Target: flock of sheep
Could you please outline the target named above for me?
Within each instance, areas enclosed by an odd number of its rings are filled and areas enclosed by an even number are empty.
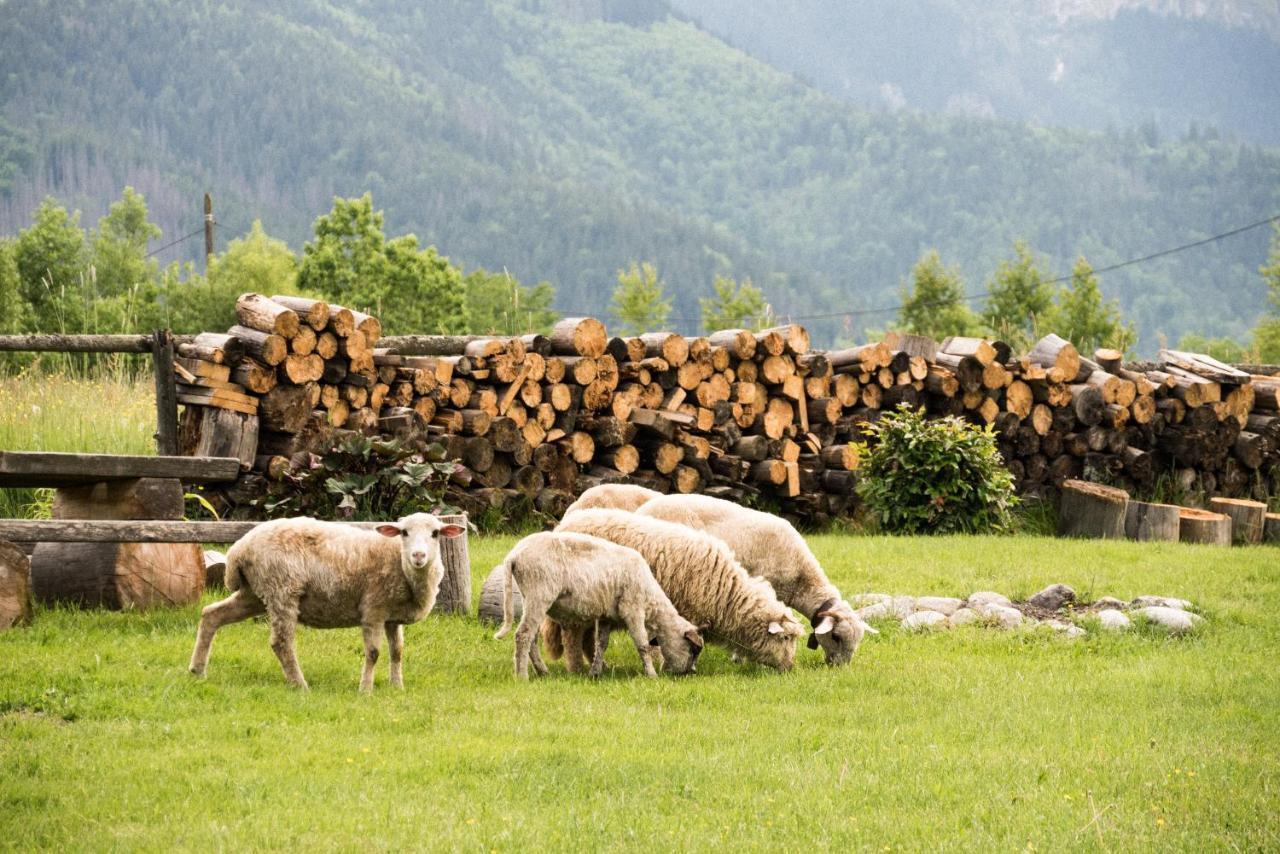
[[[538,675],[548,672],[537,642],[540,631],[551,659],[563,657],[568,670],[599,675],[611,631],[624,630],[631,637],[647,675],[655,677],[659,666],[673,673],[691,673],[706,642],[724,645],[736,659],[752,660],[784,671],[791,668],[804,627],[792,614],[793,607],[812,622],[809,649],[821,648],[829,665],[849,662],[869,628],[829,579],[799,533],[783,519],[705,495],[667,495],[630,485],[602,485],[586,491],[566,512],[555,530],[526,536],[504,557],[504,622],[496,637],[505,637],[513,626],[514,584],[523,596],[523,615],[515,633],[515,676],[527,679],[530,662]],[[273,647],[289,683],[307,687],[294,650],[295,625],[362,628],[365,653],[360,690],[371,691],[383,633],[389,641],[391,685],[402,686],[403,624],[419,621],[431,611],[443,573],[438,538],[462,535],[463,530],[422,512],[369,530],[303,518],[263,523],[227,552],[226,583],[232,595],[203,609],[189,670],[204,674],[215,633],[221,626],[266,613]]]

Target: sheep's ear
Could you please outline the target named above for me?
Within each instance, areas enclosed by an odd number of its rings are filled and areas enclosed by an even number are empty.
[[[697,631],[690,629],[683,634],[689,642],[697,651],[701,651],[705,645],[703,639]]]
[[[819,648],[819,645],[816,633],[809,635],[807,642],[807,648],[811,650],[815,650]]]
[[[785,631],[783,625],[778,621],[771,621],[768,626],[768,630],[769,634],[774,635],[783,633]]]
[[[465,529],[461,526],[453,524],[447,524],[440,529],[440,533],[442,536],[452,538],[461,535]]]
[[[880,633],[877,629],[868,624],[864,622],[863,627],[865,632],[870,634],[879,635]]]
[[[826,614],[815,627],[813,633],[815,635],[828,634],[833,630],[834,624],[834,619],[830,614]]]
[[[401,535],[402,530],[398,525],[392,524],[384,524],[378,526],[375,530],[384,536],[389,537],[397,537]]]

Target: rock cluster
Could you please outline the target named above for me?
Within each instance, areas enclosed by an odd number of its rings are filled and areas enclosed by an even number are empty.
[[[1144,595],[1127,602],[1111,597],[1102,597],[1091,603],[1078,603],[1075,591],[1066,584],[1052,584],[1022,602],[1015,602],[996,591],[977,591],[965,599],[937,596],[894,596],[882,593],[865,593],[849,598],[864,619],[869,621],[891,619],[899,620],[904,629],[916,631],[942,630],[969,624],[983,625],[1006,630],[1046,626],[1069,637],[1083,637],[1089,631],[1079,623],[1091,624],[1104,631],[1121,631],[1131,629],[1136,618],[1176,634],[1191,631],[1204,619],[1191,611],[1192,603],[1180,598]]]

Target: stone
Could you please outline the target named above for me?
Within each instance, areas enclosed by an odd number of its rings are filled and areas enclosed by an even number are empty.
[[[1129,607],[1128,603],[1114,597],[1104,596],[1092,603],[1096,607],[1100,609],[1108,609],[1125,610]]]
[[[926,596],[917,598],[915,604],[917,611],[936,611],[948,616],[954,613],[962,607],[964,603],[959,598],[947,597]]]
[[[1070,587],[1064,584],[1053,584],[1043,589],[1027,600],[1030,605],[1050,611],[1057,611],[1066,605],[1074,602],[1076,597],[1075,591]]]
[[[864,593],[853,596],[849,601],[854,608],[858,608],[883,603],[888,603],[892,602],[893,597],[887,594],[879,593]]]
[[[999,593],[988,591],[982,591],[974,593],[968,597],[967,603],[968,607],[979,610],[984,606],[993,604],[1007,606],[1012,604],[1009,598]]]
[[[1128,616],[1120,610],[1113,608],[1107,608],[1097,612],[1097,617],[1102,628],[1107,630],[1116,631],[1120,631],[1129,629],[1132,623]]]
[[[1145,618],[1153,624],[1160,626],[1174,633],[1180,633],[1192,630],[1203,618],[1189,612],[1177,608],[1161,606],[1148,606],[1137,609],[1134,614]]]
[[[222,552],[210,549],[203,552],[203,557],[205,570],[206,588],[225,586],[226,555]]]
[[[910,596],[896,596],[892,601],[890,607],[891,613],[899,619],[904,619],[916,610],[915,602],[915,598]]]
[[[1017,609],[1007,606],[993,604],[987,606],[982,616],[995,623],[998,627],[1006,629],[1016,628],[1022,625],[1024,620],[1023,615]]]
[[[965,625],[979,621],[981,618],[977,611],[969,608],[960,608],[950,615],[948,619],[950,623],[953,627]]]
[[[893,615],[888,604],[880,602],[857,609],[856,613],[865,621],[876,619],[883,619]]]
[[[32,618],[31,589],[30,581],[30,565],[28,557],[19,547],[7,541],[0,541],[0,630],[31,624]]]
[[[947,628],[947,615],[937,611],[923,610],[911,613],[903,620],[902,625],[904,629],[913,630],[929,630]]]
[[[1130,608],[1162,607],[1186,611],[1192,607],[1192,603],[1187,600],[1177,598],[1145,595],[1137,597],[1130,603]]]
[[[1081,627],[1061,620],[1047,620],[1042,624],[1048,626],[1056,632],[1063,635],[1068,638],[1077,638],[1087,635],[1087,631]]]

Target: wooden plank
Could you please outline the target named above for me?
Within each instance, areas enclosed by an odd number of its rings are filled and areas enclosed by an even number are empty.
[[[151,353],[153,336],[132,334],[120,335],[76,335],[37,334],[33,335],[0,335],[0,351],[39,352],[99,352]]]
[[[218,390],[189,388],[176,395],[178,402],[189,405],[214,407],[251,415],[257,413],[257,402],[248,403],[235,397],[224,397],[234,393]]]
[[[180,368],[198,379],[205,379],[217,381],[228,381],[231,373],[231,367],[227,365],[218,365],[197,359],[179,357],[175,359],[175,369]]]
[[[159,455],[178,455],[177,418],[177,405],[175,379],[175,343],[171,332],[167,330],[158,330],[153,333],[151,349],[153,364],[157,426],[155,437]]]
[[[44,542],[155,543],[232,543],[263,522],[203,522],[136,520],[119,521],[97,520],[6,520],[0,520],[0,539],[16,543]],[[371,530],[384,523],[374,522],[345,523]]]
[[[0,452],[0,487],[53,487],[142,477],[177,478],[186,483],[233,482],[239,476],[239,460],[234,458],[210,457],[107,455],[46,452]]]

